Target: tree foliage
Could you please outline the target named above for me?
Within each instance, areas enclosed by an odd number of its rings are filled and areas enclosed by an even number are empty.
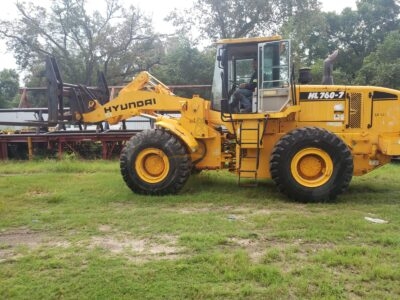
[[[324,16],[318,8],[315,9],[305,10],[291,17],[283,24],[281,29],[282,35],[288,38],[292,41],[292,51],[295,64],[299,66],[310,66],[323,57],[329,52],[328,38],[326,20]]]
[[[201,51],[193,46],[189,39],[183,37],[179,38],[171,39],[166,46],[166,54],[159,64],[151,69],[151,73],[153,74],[163,82],[170,85],[183,85],[187,84],[194,85],[211,85],[212,80],[215,54],[215,49],[211,49],[207,48]],[[206,98],[210,97],[206,89],[196,90],[194,89],[178,90],[179,95],[189,97],[194,94],[199,94]]]
[[[330,50],[334,50],[334,47],[341,50],[337,65],[343,72],[347,74],[347,82],[353,83],[358,71],[362,66],[364,60],[371,52],[375,51],[378,45],[382,43],[387,33],[399,28],[399,6],[395,0],[360,0],[357,4],[357,10],[346,9],[340,14],[330,13],[325,15],[328,27],[328,31]]]
[[[376,50],[366,57],[363,65],[356,79],[356,83],[390,87],[391,88],[400,89],[400,76],[399,78],[400,70],[400,31],[393,31],[387,35],[383,43],[378,46]]]
[[[12,107],[12,105],[15,101],[18,95],[19,85],[19,77],[16,71],[12,69],[3,69],[0,73],[0,108],[7,108]]]
[[[140,70],[148,68],[158,62],[158,57],[156,53],[160,48],[157,37],[153,33],[150,20],[137,9],[132,6],[126,8],[121,5],[118,0],[105,0],[102,12],[99,10],[89,11],[86,0],[55,0],[49,9],[30,3],[26,4],[20,2],[16,4],[19,14],[18,18],[14,21],[0,21],[0,35],[6,39],[8,47],[13,52],[20,67],[35,72],[35,68],[44,61],[44,55],[54,55],[60,63],[65,78],[69,81],[91,84],[95,82],[94,75],[97,69],[103,69],[112,82],[119,81],[126,76],[131,76]]]
[[[198,32],[200,37],[213,40],[224,38],[236,38],[266,34],[272,34],[278,32],[282,24],[289,18],[312,7],[319,7],[318,0],[255,0],[251,1],[241,0],[196,0],[191,8],[182,12],[175,11],[169,16],[169,20],[178,27],[180,32],[187,33],[194,29]]]
[[[329,54],[338,49],[339,55],[334,67],[335,83],[342,84],[354,84],[358,75],[368,56],[375,51],[384,40],[388,33],[394,30],[399,30],[399,4],[394,0],[359,0],[357,4],[357,10],[346,8],[339,14],[334,12],[324,13],[317,9],[305,10],[288,19],[283,25],[281,31],[283,35],[292,39],[293,55],[298,66],[312,66],[314,74],[322,74],[322,62]],[[314,83],[320,82],[319,76],[314,79]]]

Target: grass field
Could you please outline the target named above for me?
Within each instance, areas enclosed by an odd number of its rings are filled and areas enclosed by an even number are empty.
[[[67,161],[0,162],[0,299],[284,299],[400,299],[400,164],[391,164],[365,176],[353,178],[349,191],[332,203],[301,204],[292,202],[277,192],[272,181],[263,181],[255,188],[238,187],[236,177],[226,172],[204,172],[191,178],[181,193],[175,196],[153,197],[135,195],[125,185],[119,173],[118,161]],[[384,219],[389,223],[378,224],[367,221],[365,217]]]

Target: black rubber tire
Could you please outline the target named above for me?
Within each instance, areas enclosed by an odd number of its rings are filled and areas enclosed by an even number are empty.
[[[122,151],[120,157],[120,170],[124,180],[129,188],[134,192],[139,194],[156,195],[176,194],[180,191],[188,179],[191,173],[191,159],[186,149],[181,140],[180,140],[170,133],[162,129],[152,129],[143,131],[132,137],[128,142]],[[145,180],[136,169],[137,160],[143,152],[150,151],[147,149],[157,149],[161,150],[168,166],[165,176],[159,180],[156,178],[151,182]]]
[[[270,170],[271,176],[280,191],[292,199],[303,202],[315,202],[332,201],[340,194],[344,192],[348,187],[353,175],[353,161],[351,153],[346,144],[336,135],[324,129],[313,127],[303,127],[305,128],[296,129],[283,136],[277,143],[273,149],[270,161]],[[325,154],[328,162],[330,157],[331,170],[330,175],[326,175],[319,186],[308,186],[301,181],[301,171],[298,171],[297,159],[296,157],[307,151],[313,151]],[[292,161],[295,167],[296,174],[293,174],[293,169]],[[307,184],[307,178],[303,181]]]

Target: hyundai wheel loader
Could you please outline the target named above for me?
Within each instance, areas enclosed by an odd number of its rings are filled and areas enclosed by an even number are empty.
[[[161,195],[178,193],[193,172],[203,170],[216,170],[227,169],[237,175],[239,184],[272,178],[281,192],[293,199],[300,201],[324,201],[333,200],[347,189],[353,175],[363,175],[391,161],[392,156],[400,155],[400,91],[382,87],[321,84],[312,84],[302,76],[300,82],[293,77],[290,41],[277,36],[252,38],[224,39],[217,42],[217,47],[211,99],[205,100],[195,95],[190,99],[176,96],[163,84],[146,72],[142,72],[120,91],[117,97],[108,101],[101,101],[84,86],[72,86],[75,96],[71,102],[71,114],[73,122],[90,123],[106,122],[114,124],[135,116],[144,116],[153,120],[156,128],[139,132],[127,142],[120,156],[120,168],[123,179],[132,191],[139,194]],[[232,95],[240,84],[247,81],[252,73],[251,65],[256,57],[258,68],[257,86],[252,98],[252,111],[248,113],[235,113],[231,106]],[[60,99],[60,90],[63,86],[58,70],[50,58],[48,65],[49,91],[50,99]],[[164,112],[178,112],[173,118]]]

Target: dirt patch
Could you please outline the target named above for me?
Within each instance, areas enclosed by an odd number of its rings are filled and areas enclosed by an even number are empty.
[[[173,236],[161,236],[150,239],[138,239],[125,235],[106,235],[108,236],[96,237],[92,237],[89,247],[92,248],[99,247],[109,251],[113,254],[122,255],[135,262],[144,262],[152,260],[165,259],[177,259],[183,255],[184,249],[177,246],[177,238]]]
[[[43,239],[43,237],[40,233],[34,232],[24,228],[18,228],[20,229],[15,229],[8,231],[0,232],[0,262],[14,260],[21,256],[14,249],[19,246],[26,246],[31,249],[39,246]]]
[[[272,211],[274,210],[268,209],[263,208],[261,209],[253,209],[251,212],[252,214],[257,215],[269,215],[274,212]]]
[[[42,233],[32,231],[28,229],[20,228],[21,229],[16,229],[0,233],[0,245],[5,246],[14,247],[22,245],[25,245],[29,247],[35,247],[39,245],[43,240],[44,237]]]
[[[118,239],[114,237],[110,236],[106,236],[104,237],[92,237],[91,243],[91,247],[99,247],[110,251],[110,252],[118,254],[124,252],[125,250],[129,250],[137,252],[143,252],[145,248],[145,244],[144,240],[139,240],[125,239],[127,238],[122,239]]]
[[[241,215],[267,215],[272,214],[273,210],[263,208],[259,209],[252,207],[229,206],[219,207],[215,207],[211,204],[207,206],[195,207],[183,207],[175,209],[168,208],[167,211],[171,211],[178,212],[184,214],[206,213],[213,212],[224,212],[232,214]]]
[[[260,240],[254,239],[246,239],[233,238],[229,239],[229,244],[232,244],[237,247],[245,250],[248,254],[250,258],[253,262],[260,262],[266,250],[265,245]]]
[[[49,192],[41,189],[32,189],[27,192],[28,196],[33,197],[33,198],[36,197],[41,197],[50,196],[52,193]]]
[[[18,228],[11,230],[0,232],[0,262],[16,259],[22,256],[18,251],[17,248],[21,246],[26,247],[30,250],[36,249],[41,246],[54,247],[59,247],[66,248],[70,246],[70,242],[59,240],[55,240],[50,236],[42,232],[38,232],[25,228]]]
[[[215,211],[215,209],[212,204],[208,204],[210,205],[200,206],[181,207],[175,208],[166,208],[165,210],[167,211],[176,212],[184,214],[204,213]]]
[[[109,225],[103,225],[105,224],[101,225],[98,227],[98,230],[101,232],[110,232],[112,231],[112,227]]]
[[[15,259],[16,255],[12,250],[8,249],[0,249],[0,263],[4,261],[8,261],[14,259]]]

